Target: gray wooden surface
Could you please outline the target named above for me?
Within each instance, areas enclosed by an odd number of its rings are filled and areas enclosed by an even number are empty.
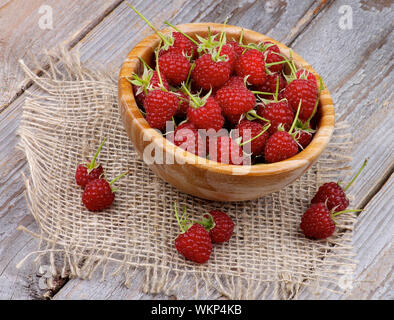
[[[353,206],[367,209],[358,217],[354,237],[354,246],[358,262],[354,286],[348,296],[325,292],[319,299],[393,299],[393,244],[394,224],[392,212],[393,206],[393,75],[393,0],[370,1],[364,0],[344,1],[340,0],[316,1],[283,0],[257,1],[238,0],[218,1],[211,0],[201,1],[182,0],[157,2],[144,0],[132,3],[158,27],[165,19],[174,23],[197,22],[222,22],[228,15],[230,24],[238,25],[264,33],[292,47],[308,61],[323,77],[333,96],[338,120],[346,120],[353,126],[354,146],[349,152],[353,159],[353,167],[358,167],[366,156],[370,159],[368,167],[352,187]],[[16,63],[21,57],[28,63],[40,58],[44,49],[51,50],[61,43],[71,50],[79,50],[83,63],[99,62],[117,68],[133,45],[151,32],[121,0],[85,1],[81,0],[51,1],[53,16],[53,30],[39,28],[40,8],[47,1],[0,0],[0,56],[2,63],[0,73],[0,299],[42,299],[47,297],[57,299],[145,299],[190,298],[186,289],[176,292],[171,296],[143,294],[142,289],[143,278],[138,273],[130,289],[124,287],[122,278],[108,278],[102,283],[97,275],[92,280],[67,279],[54,279],[53,290],[40,290],[41,275],[33,263],[25,263],[20,270],[14,267],[24,256],[37,248],[37,240],[15,228],[20,224],[34,231],[39,230],[28,210],[24,195],[24,186],[21,173],[28,174],[28,166],[22,152],[14,148],[18,141],[16,134],[20,119],[25,89],[36,90],[30,83],[22,82],[24,76]],[[351,29],[343,30],[340,25],[344,5],[351,5],[353,24]],[[300,294],[299,299],[314,299],[306,290]],[[220,299],[216,292],[212,292],[206,298]]]

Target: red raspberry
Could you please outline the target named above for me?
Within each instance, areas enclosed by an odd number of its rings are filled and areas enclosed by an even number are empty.
[[[82,195],[82,201],[86,208],[91,211],[99,211],[104,209],[108,207],[113,203],[115,196],[114,192],[112,191],[110,183],[104,179],[97,179],[89,182],[86,186],[84,191]]]
[[[177,111],[179,103],[178,98],[176,95],[170,92],[157,89],[150,92],[146,97],[144,102],[144,106],[146,113],[146,118],[151,127],[156,128],[160,130],[164,129],[167,121],[170,121]]]
[[[275,73],[271,75],[267,75],[266,78],[265,82],[261,85],[256,87],[257,92],[258,91],[265,92],[270,92],[274,93],[276,92],[277,78],[279,78],[279,80],[278,93],[282,92],[282,90],[286,87],[287,83],[285,79],[281,74]],[[268,99],[274,98],[274,95],[270,96],[266,95],[262,97]],[[280,100],[279,97],[278,100]]]
[[[245,49],[246,48],[241,47],[237,41],[230,41],[226,43],[228,44],[226,45],[229,45],[233,47],[236,54],[237,58],[242,55],[242,54]]]
[[[207,130],[212,128],[217,131],[223,127],[224,122],[224,118],[222,115],[222,110],[219,105],[213,97],[208,97],[208,98],[204,105],[197,107],[197,108],[192,105],[188,108],[187,113],[188,120],[194,124],[197,128],[201,129],[205,129]]]
[[[267,140],[269,136],[268,131],[266,131],[262,134],[260,133],[264,130],[264,126],[261,123],[256,121],[252,121],[244,119],[234,128],[239,130],[239,136],[242,137],[242,142],[244,142],[258,136],[257,138],[253,139],[250,143],[250,150],[254,155],[258,155],[262,153],[264,149]],[[245,145],[243,147],[245,150]]]
[[[234,165],[242,165],[244,161],[243,156],[243,152],[240,146],[233,140],[227,136],[223,136],[219,137],[213,137],[209,138],[209,159],[215,161],[222,163]]]
[[[278,102],[272,102],[265,106],[259,106],[257,110],[257,114],[262,117],[270,121],[271,125],[269,129],[270,135],[274,134],[278,129],[278,125],[283,125],[285,131],[288,131],[290,129],[294,119],[294,113],[289,107],[286,101],[285,100]]]
[[[176,115],[176,116],[181,117],[185,117],[187,113],[187,111],[189,107],[190,100],[189,96],[185,93],[181,91],[179,91],[178,94],[178,99],[179,103],[178,108]]]
[[[145,76],[142,76],[141,80],[133,80],[140,84],[141,85],[137,85],[133,84],[133,92],[136,100],[139,105],[143,106],[144,100],[146,95],[145,94],[145,89],[148,93],[149,92],[154,89],[159,89],[160,87],[160,80],[157,71],[147,71],[149,72]],[[170,89],[167,81],[164,76],[165,75],[161,75],[163,86],[168,90]]]
[[[272,163],[284,160],[289,158],[297,154],[298,150],[298,146],[294,139],[288,132],[284,131],[276,131],[267,141],[265,147],[264,153],[265,159],[268,163]]]
[[[246,88],[243,78],[238,76],[233,76],[222,86],[224,87],[228,87],[233,86]]]
[[[214,61],[211,54],[207,53],[208,54],[204,54],[195,61],[195,67],[192,72],[192,78],[196,85],[200,88],[206,90],[218,88],[224,85],[228,80],[230,76],[231,71],[227,62],[223,61]]]
[[[324,184],[320,186],[316,194],[311,201],[312,205],[313,204],[321,202],[326,203],[328,210],[335,210],[335,212],[343,211],[347,208],[349,204],[349,200],[347,198],[345,193],[342,188],[337,183],[333,182],[329,182]]]
[[[97,179],[104,173],[103,167],[100,165],[88,172],[88,169],[86,165],[81,164],[77,166],[77,168],[75,176],[76,183],[80,186],[84,188],[90,181]]]
[[[296,133],[295,138],[300,145],[305,149],[309,144],[312,139],[313,135],[313,133],[306,130],[298,129],[296,129]],[[310,130],[310,127],[309,128]]]
[[[190,70],[190,63],[188,59],[181,54],[173,53],[167,53],[159,57],[158,62],[161,74],[163,74],[170,84],[175,85],[175,86],[179,85],[186,80]]]
[[[278,46],[270,42],[265,42],[264,44],[265,46],[269,46],[264,52],[265,62],[266,64],[284,61],[284,59],[280,54],[280,50]],[[280,64],[276,65],[272,65],[267,68],[272,72],[280,72],[283,68],[284,64]]]
[[[217,210],[213,210],[208,213],[210,214],[203,217],[209,221],[210,219],[209,215],[212,217],[213,221],[212,226],[209,230],[209,234],[212,242],[217,243],[222,243],[228,241],[231,237],[233,233],[234,227],[234,223],[232,219],[225,213]]]
[[[95,155],[90,163],[78,165],[76,170],[75,177],[76,183],[80,186],[84,188],[90,181],[97,179],[102,175],[104,171],[102,166],[97,164],[96,161],[98,155],[100,151],[106,140],[105,138],[102,143],[100,145]]]
[[[237,75],[243,78],[248,75],[249,75],[247,80],[250,84],[255,85],[262,85],[265,81],[266,76],[265,69],[264,57],[262,53],[256,49],[249,49],[243,54],[239,57],[236,63],[235,68]]]
[[[254,108],[256,103],[256,99],[253,93],[244,87],[238,86],[230,86],[224,87],[218,90],[215,96],[216,101],[217,101],[222,109],[225,116],[230,115],[239,115],[244,113]]]
[[[324,239],[330,236],[334,233],[335,229],[335,224],[333,220],[330,212],[322,201],[318,203],[312,204],[310,208],[306,210],[301,219],[300,227],[306,237],[314,239]]]
[[[318,94],[317,85],[311,81],[303,79],[294,80],[285,88],[284,95],[294,112],[297,111],[300,100],[302,100],[299,117],[301,120],[305,120],[309,119],[313,112],[316,103],[318,98]]]
[[[208,261],[212,250],[212,245],[211,240],[209,234],[203,226],[197,223],[195,223],[183,233],[180,234],[175,240],[175,246],[178,252],[182,254],[186,258],[197,263],[204,263]]]
[[[172,33],[173,41],[173,45],[168,48],[167,50],[163,49],[159,51],[159,56],[161,56],[167,53],[174,53],[181,54],[194,58],[197,56],[197,46],[185,36],[182,33],[178,32],[174,32]]]
[[[199,135],[198,131],[193,124],[189,122],[185,122],[185,123],[177,127],[174,133],[174,144],[189,152],[199,156],[205,156],[205,151],[204,153],[205,148],[202,137]]]
[[[296,73],[296,78],[299,79],[306,79],[312,81],[314,83],[316,83],[316,78],[313,73],[310,72],[304,69],[299,69]]]
[[[235,67],[235,63],[237,59],[237,55],[232,45],[226,44],[227,45],[223,45],[220,52],[220,55],[226,55],[228,58],[228,60],[226,61],[230,69],[231,74],[234,71]]]

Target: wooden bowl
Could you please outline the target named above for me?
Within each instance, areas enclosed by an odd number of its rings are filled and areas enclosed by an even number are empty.
[[[143,40],[133,48],[122,65],[119,76],[118,85],[118,99],[120,111],[126,131],[139,155],[143,157],[144,151],[159,158],[176,159],[171,163],[149,163],[150,158],[146,160],[151,169],[160,177],[183,192],[205,199],[221,201],[238,201],[255,199],[281,189],[298,178],[316,161],[327,145],[332,135],[334,128],[334,107],[329,91],[325,88],[320,94],[320,116],[316,133],[307,148],[293,157],[280,162],[269,164],[258,164],[250,166],[238,166],[219,163],[199,157],[176,146],[163,137],[161,133],[151,128],[138,107],[134,98],[132,87],[126,78],[140,71],[141,66],[138,56],[148,62],[152,61],[154,57],[154,49],[160,44],[160,39],[156,34],[152,34]],[[224,26],[228,39],[234,39],[238,40],[242,29],[241,27],[211,23],[180,24],[176,26],[192,37],[196,34],[207,37],[207,27],[210,26],[212,32],[220,32]],[[258,43],[262,41],[270,41],[278,45],[282,53],[289,57],[289,48],[282,44],[262,34],[244,28],[244,34],[243,39],[244,43]],[[308,63],[293,51],[292,55],[297,66],[308,70],[320,78]],[[166,29],[161,32],[166,33],[170,29]]]

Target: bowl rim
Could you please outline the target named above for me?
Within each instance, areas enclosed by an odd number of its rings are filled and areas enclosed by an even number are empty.
[[[320,94],[320,108],[321,116],[316,131],[312,140],[306,148],[292,157],[279,162],[248,165],[233,165],[221,163],[200,157],[184,150],[172,143],[149,125],[136,103],[131,83],[126,79],[140,68],[140,53],[149,54],[160,44],[160,38],[154,33],[141,40],[129,53],[121,66],[118,81],[118,103],[124,107],[122,113],[123,121],[127,120],[123,117],[129,117],[140,131],[144,131],[144,137],[153,142],[158,148],[162,148],[165,152],[169,152],[175,159],[209,171],[227,175],[246,175],[261,176],[279,174],[304,168],[306,163],[313,163],[320,155],[326,147],[330,140],[334,130],[335,114],[333,103],[330,93],[323,81],[324,87]],[[244,37],[252,37],[264,41],[270,41],[277,45],[282,53],[289,57],[290,48],[280,42],[265,35],[243,27],[213,23],[188,23],[175,26],[187,34],[192,34],[206,31],[209,25],[212,32],[219,32],[223,29],[228,32],[240,34],[243,29]],[[291,53],[297,67],[306,69],[314,74],[319,83],[322,79],[311,66],[291,48]],[[170,28],[159,30],[165,34],[171,32]]]

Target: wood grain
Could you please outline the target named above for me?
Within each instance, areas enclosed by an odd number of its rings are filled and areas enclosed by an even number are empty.
[[[49,50],[61,43],[69,48],[75,44],[121,1],[115,0],[85,1],[81,0],[63,1],[53,1],[37,0],[33,1],[11,0],[0,7],[0,58],[2,65],[0,72],[0,112],[15,98],[28,83],[22,82],[24,75],[22,71],[18,66],[18,59],[24,59],[29,64],[36,60],[40,63],[44,48]],[[50,14],[52,18],[52,23],[46,23]]]
[[[388,94],[393,91],[389,80],[392,67],[392,54],[390,46],[392,42],[391,6],[383,6],[378,10],[362,1],[351,2],[354,16],[354,29],[345,31],[338,29],[339,5],[347,4],[341,1],[322,3],[311,1],[278,1],[272,12],[264,8],[263,2],[234,1],[212,2],[177,1],[173,3],[159,2],[152,6],[150,1],[134,3],[152,21],[159,26],[165,18],[174,23],[209,21],[222,22],[226,16],[230,15],[229,23],[249,28],[268,35],[288,45],[294,43],[295,50],[305,58],[321,74],[332,93],[341,119],[348,119],[355,129],[354,166],[358,166],[367,155],[372,159],[364,174],[351,189],[355,199],[353,206],[364,205],[386,180],[392,169],[392,160],[390,139],[381,139],[382,136],[392,136],[392,126],[387,115],[393,109]],[[28,169],[22,153],[14,149],[16,142],[16,132],[20,117],[20,109],[24,99],[22,94],[0,114],[0,220],[1,247],[4,251],[13,250],[17,252],[28,246],[31,237],[14,229],[29,214],[23,196],[24,187],[20,175],[20,171]],[[91,64],[95,61],[118,68],[132,45],[151,32],[148,28],[135,17],[123,3],[106,17],[79,42],[82,61]],[[107,298],[149,299],[155,296],[141,294],[141,286],[137,276],[136,285],[129,290],[123,286],[123,279],[109,278],[101,284],[96,281],[70,280],[55,297],[67,298],[61,295],[64,289],[73,291],[68,298],[86,297]],[[0,297],[4,299],[23,297],[36,298],[37,294],[25,281],[32,273],[27,266],[15,277],[15,264],[19,259],[12,260],[8,254],[1,262],[2,272],[0,284],[7,278],[13,279],[7,285],[17,287],[14,294],[10,291],[2,291]],[[381,261],[379,247],[356,249],[362,260],[367,254],[370,261]],[[378,282],[365,288],[374,298],[382,299],[391,288],[375,291],[382,283]],[[384,226],[371,223],[387,244],[391,241]],[[362,226],[368,226],[361,217],[355,236],[363,237]],[[365,272],[374,267],[361,260],[358,268],[366,268]],[[383,217],[382,212],[374,211],[372,217]],[[187,293],[182,293],[177,297],[187,297]],[[392,281],[389,274],[385,282]],[[382,198],[393,197],[386,193]],[[365,23],[366,28],[356,23]],[[208,297],[218,298],[215,294]]]

